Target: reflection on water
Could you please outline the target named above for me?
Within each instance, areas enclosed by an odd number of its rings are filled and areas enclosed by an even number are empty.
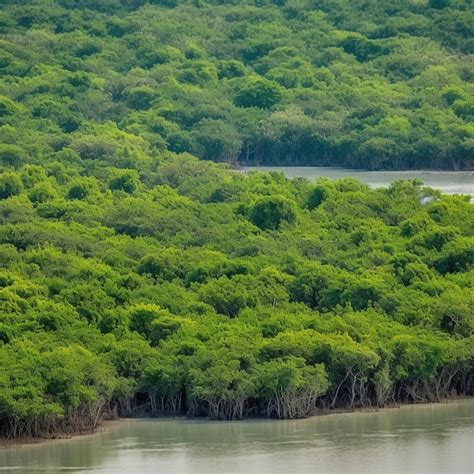
[[[417,178],[423,181],[425,185],[441,191],[448,194],[466,194],[474,196],[474,172],[470,171],[455,172],[447,171],[367,171],[329,167],[289,167],[247,167],[242,169],[245,171],[253,170],[268,171],[276,171],[284,173],[288,178],[304,177],[312,180],[321,177],[325,177],[333,179],[337,179],[351,176],[355,177],[373,187],[386,187],[396,180],[405,179]]]
[[[312,473],[448,473],[464,474],[473,473],[474,399],[457,403],[422,406],[412,406],[369,413],[340,414],[295,421],[254,420],[239,422],[225,422],[174,420],[126,420],[97,435],[0,451],[0,473],[92,473],[188,473],[243,473],[247,474]]]

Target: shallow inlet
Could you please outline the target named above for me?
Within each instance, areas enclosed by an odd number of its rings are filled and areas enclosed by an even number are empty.
[[[448,194],[466,194],[474,197],[474,171],[369,171],[330,167],[293,167],[289,166],[281,167],[266,167],[245,167],[241,169],[244,171],[256,170],[263,171],[274,171],[281,172],[290,178],[303,177],[314,180],[320,177],[324,177],[332,179],[337,179],[347,177],[354,177],[358,179],[372,187],[387,187],[393,182],[399,180],[417,178],[423,181],[425,185],[441,191]]]
[[[123,420],[94,435],[0,450],[0,473],[59,473],[146,474],[151,473],[180,474],[229,474],[338,473],[431,474],[440,473],[471,474],[474,468],[473,457],[474,429],[474,398],[464,401],[442,404],[408,406],[371,412],[360,412],[314,417],[309,419],[292,421],[256,420],[233,422],[145,419]]]

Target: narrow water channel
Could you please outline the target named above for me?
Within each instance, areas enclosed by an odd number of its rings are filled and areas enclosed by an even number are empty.
[[[372,187],[386,187],[396,180],[417,178],[423,181],[425,185],[441,191],[448,194],[465,194],[474,196],[474,172],[469,171],[369,171],[330,167],[248,167],[242,169],[245,171],[255,170],[266,171],[276,171],[284,173],[288,178],[303,177],[314,180],[320,177],[324,177],[332,179],[337,179],[347,177],[354,177],[358,179]]]

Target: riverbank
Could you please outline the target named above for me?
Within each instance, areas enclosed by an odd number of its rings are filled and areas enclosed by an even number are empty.
[[[50,437],[34,438],[6,439],[0,439],[0,449],[17,448],[26,447],[34,445],[40,446],[48,443],[65,442],[81,438],[86,438],[95,436],[109,431],[130,420],[161,420],[165,421],[180,420],[184,421],[189,420],[207,422],[216,422],[212,419],[203,417],[191,418],[162,416],[164,417],[134,417],[118,418],[110,420],[104,420],[95,430],[91,430],[74,433],[58,433]],[[270,418],[246,418],[242,420],[222,421],[218,423],[233,423],[241,421],[254,421],[258,420],[279,421],[295,421],[336,415],[367,414],[376,413],[413,407],[432,407],[438,405],[446,405],[474,401],[474,396],[462,396],[458,397],[444,399],[437,402],[408,403],[398,404],[393,404],[382,407],[362,407],[350,409],[340,409],[322,410],[306,418],[289,420]]]
[[[396,474],[411,473],[428,474],[454,472],[458,474],[471,474],[473,465],[472,450],[472,436],[474,432],[474,399],[458,403],[405,405],[398,409],[339,414],[296,420],[251,419],[239,422],[226,423],[200,420],[144,419],[123,419],[111,429],[107,427],[95,436],[77,437],[67,440],[0,450],[0,464],[3,472],[47,472],[51,474],[91,472],[105,474],[153,474],[160,472],[175,474],[282,474],[293,472],[300,474],[314,474],[315,467],[326,474],[349,472],[356,474]]]
[[[36,445],[41,445],[54,442],[66,442],[74,439],[92,437],[110,430],[130,418],[118,418],[112,419],[104,420],[94,429],[77,432],[59,432],[46,437],[24,437],[16,439],[6,439],[0,438],[0,449],[16,448],[20,447]]]
[[[441,168],[415,168],[411,167],[401,168],[384,168],[372,169],[364,167],[356,167],[346,166],[342,164],[299,164],[277,163],[268,164],[246,163],[236,163],[226,163],[230,169],[241,171],[249,169],[272,169],[276,168],[281,169],[289,168],[304,169],[323,169],[346,170],[350,170],[356,173],[366,172],[379,173],[413,173],[436,174],[474,174],[474,168],[471,167],[459,169]]]
[[[397,403],[389,404],[383,407],[368,406],[366,407],[338,409],[333,409],[320,412],[308,418],[340,414],[367,413],[375,413],[383,411],[403,409],[410,407],[431,407],[439,405],[443,405],[474,401],[474,396],[460,396],[458,397],[446,398],[436,402],[405,403]]]

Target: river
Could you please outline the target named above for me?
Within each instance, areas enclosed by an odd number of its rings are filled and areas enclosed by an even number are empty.
[[[363,474],[438,474],[473,474],[474,414],[474,399],[454,403],[412,406],[369,412],[335,414],[294,421],[254,420],[235,422],[145,419],[122,420],[93,435],[0,450],[0,473],[53,473],[147,474],[151,473],[178,474],[294,474]]]
[[[474,198],[474,171],[468,171],[369,171],[342,168],[328,167],[246,167],[242,169],[245,171],[253,170],[268,171],[276,171],[284,173],[288,178],[303,177],[313,180],[319,177],[324,177],[335,179],[347,177],[351,176],[357,178],[372,187],[386,187],[396,180],[415,178],[421,179],[425,185],[441,191],[448,194],[467,194]]]

